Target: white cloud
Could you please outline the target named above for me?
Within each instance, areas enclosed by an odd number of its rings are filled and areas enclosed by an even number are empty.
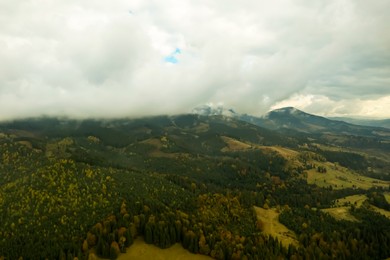
[[[84,117],[93,116],[133,116],[188,112],[196,105],[212,102],[221,102],[241,112],[260,114],[280,104],[295,104],[300,108],[305,107],[309,112],[350,115],[382,116],[390,117],[387,99],[390,94],[390,31],[386,29],[390,21],[386,10],[390,10],[390,2],[386,0],[366,1],[339,0],[323,1],[294,0],[260,1],[249,0],[239,1],[224,0],[208,1],[171,0],[163,1],[144,0],[99,2],[93,1],[56,1],[40,0],[27,2],[22,0],[0,3],[0,119],[46,114]],[[180,62],[174,65],[164,62],[164,58],[172,54],[178,47],[181,51]],[[305,106],[300,99],[306,100]]]
[[[305,111],[308,111],[315,114],[325,116],[337,116],[342,117],[346,116],[355,117],[380,118],[388,118],[389,116],[388,111],[390,111],[390,95],[385,96],[377,99],[368,99],[364,100],[357,98],[345,100],[334,100],[322,95],[309,95],[295,94],[290,98],[274,104],[270,109],[275,109],[285,107],[292,106]]]

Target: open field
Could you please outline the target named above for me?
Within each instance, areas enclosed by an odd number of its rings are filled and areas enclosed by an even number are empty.
[[[277,153],[284,158],[290,161],[292,165],[299,166],[302,164],[297,160],[299,153],[299,152],[286,148],[278,146],[265,146],[257,145],[252,143],[242,142],[238,140],[229,137],[223,136],[222,135],[222,139],[226,144],[227,146],[221,149],[222,152],[243,151],[251,149],[258,149],[264,152],[275,152]]]
[[[290,149],[279,146],[264,146],[253,144],[254,143],[243,142],[233,138],[225,136],[221,136],[222,140],[227,144],[227,147],[225,147],[221,150],[222,152],[235,151],[245,150],[252,149],[260,149],[264,151],[271,151],[276,152],[286,159],[290,159],[295,158],[300,154],[298,152]]]
[[[210,128],[209,124],[204,123],[200,123],[198,126],[194,127],[194,128],[197,134],[198,133],[202,133],[207,132]]]
[[[299,152],[286,148],[278,146],[257,146],[263,151],[269,151],[276,152],[285,159],[289,161],[288,165],[293,167],[297,167],[302,166],[302,163],[298,160]]]
[[[261,149],[265,150],[269,150],[274,151],[278,153],[283,157],[287,159],[289,159],[296,158],[299,154],[298,152],[287,148],[285,148],[278,146],[260,146]]]
[[[367,200],[367,196],[365,195],[351,195],[353,196],[349,196],[342,198],[339,199],[334,202],[335,207],[332,208],[322,209],[322,211],[328,213],[333,217],[338,220],[356,221],[360,221],[354,217],[354,216],[350,214],[351,205],[353,205],[356,207],[361,207],[363,203],[363,202]]]
[[[386,217],[390,219],[390,211],[388,211],[384,209],[382,209],[372,205],[370,205],[369,208],[374,211],[380,214],[385,216]]]
[[[328,214],[337,220],[341,220],[354,221],[356,222],[360,220],[356,219],[353,215],[351,215],[349,211],[350,209],[349,205],[344,207],[338,207],[332,208],[322,209],[323,212],[330,213]]]
[[[333,208],[322,209],[323,212],[326,212],[336,219],[339,220],[358,221],[354,216],[349,213],[351,206],[349,205],[353,205],[358,208],[362,206],[364,202],[368,199],[366,195],[351,195],[353,196],[348,196],[337,200],[334,205],[336,206]],[[377,207],[373,205],[369,205],[369,209],[385,216],[390,219],[390,211],[385,210]]]
[[[151,260],[149,259],[158,260],[179,260],[183,259],[196,260],[201,260],[212,259],[212,258],[204,255],[191,253],[185,249],[178,243],[169,248],[165,249],[161,249],[153,245],[146,244],[142,238],[137,238],[132,245],[128,248],[126,253],[122,254],[118,257],[118,260]]]
[[[252,147],[252,145],[247,144],[232,138],[224,136],[221,136],[222,139],[227,145],[228,146],[221,149],[222,152],[237,151],[245,150],[253,148]]]
[[[279,219],[279,214],[275,208],[269,209],[265,209],[258,207],[254,207],[257,215],[257,218],[263,222],[263,229],[262,231],[266,234],[270,235],[277,238],[283,245],[287,247],[291,244],[297,247],[298,243],[295,233],[279,222],[278,217]]]
[[[390,192],[386,192],[385,194],[384,192],[384,195],[388,203],[390,203]]]
[[[357,207],[361,207],[364,201],[368,199],[366,195],[352,195],[342,198],[338,199],[335,203],[335,206],[340,206],[338,207],[346,206],[346,204],[353,205],[354,205]]]
[[[360,175],[344,167],[337,165],[336,167],[333,163],[327,162],[316,162],[315,163],[317,167],[320,166],[325,167],[327,171],[326,173],[319,173],[315,167],[307,172],[307,184],[314,184],[321,187],[327,187],[331,186],[335,189],[339,189],[356,187],[357,188],[368,189],[374,187],[383,187],[387,188],[390,182],[376,179]]]
[[[150,138],[139,143],[143,144],[147,144],[155,147],[155,149],[150,152],[149,155],[152,157],[157,157],[174,158],[178,158],[182,156],[187,157],[188,157],[188,154],[184,153],[168,153],[161,150],[161,149],[169,147],[168,146],[168,144],[169,142],[166,137],[162,137],[161,139],[155,138]]]

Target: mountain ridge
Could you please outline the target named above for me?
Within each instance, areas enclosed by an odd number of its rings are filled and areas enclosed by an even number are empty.
[[[336,120],[329,118],[311,114],[305,112],[293,107],[286,107],[273,110],[262,116],[258,117],[246,114],[241,114],[232,109],[226,109],[221,106],[215,108],[211,106],[202,106],[202,109],[194,109],[193,113],[201,111],[201,115],[218,115],[231,117],[269,129],[274,130],[293,130],[299,132],[310,134],[330,134],[337,135],[341,134],[346,135],[350,135],[386,138],[390,137],[390,129],[383,127],[352,124],[341,120]],[[228,113],[228,111],[233,111],[233,113]]]

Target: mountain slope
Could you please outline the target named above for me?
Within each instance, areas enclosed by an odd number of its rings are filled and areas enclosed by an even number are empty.
[[[264,122],[263,126],[273,127],[276,129],[287,128],[306,133],[322,133],[344,135],[354,135],[374,137],[379,137],[390,138],[390,130],[385,128],[366,126],[355,125],[341,121],[333,120],[327,118],[306,113],[290,106],[285,108],[277,109],[270,112],[263,118]]]

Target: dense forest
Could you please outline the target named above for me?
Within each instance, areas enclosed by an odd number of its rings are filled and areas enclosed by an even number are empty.
[[[371,209],[375,206],[382,211],[390,211],[390,205],[387,198],[390,191],[390,184],[384,179],[367,179],[370,173],[380,174],[380,169],[388,169],[389,163],[380,157],[373,159],[352,150],[334,151],[301,136],[289,136],[235,120],[218,117],[209,118],[190,115],[173,118],[163,117],[134,120],[100,121],[96,120],[80,121],[49,119],[10,122],[0,126],[0,255],[7,259],[90,259],[94,255],[104,258],[115,259],[129,247],[139,235],[148,243],[165,249],[178,242],[191,252],[203,254],[218,259],[368,259],[383,259],[390,256],[390,219]],[[275,237],[264,232],[264,224],[255,213],[254,206],[278,211],[280,223],[296,234],[297,244],[285,245]],[[348,172],[352,172],[358,181],[366,177],[370,186],[341,187],[330,184],[321,186],[307,183],[308,174],[321,176]],[[348,212],[356,221],[335,218],[323,210],[337,207],[335,202],[349,196],[366,196],[362,205],[348,205]]]

